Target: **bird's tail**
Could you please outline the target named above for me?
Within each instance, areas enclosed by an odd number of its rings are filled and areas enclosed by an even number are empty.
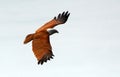
[[[32,40],[33,40],[33,35],[35,34],[28,34],[25,39],[24,42],[24,44],[26,44]]]

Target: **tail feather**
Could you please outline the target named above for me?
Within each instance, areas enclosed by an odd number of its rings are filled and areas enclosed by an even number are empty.
[[[24,42],[24,44],[26,44],[32,40],[33,40],[33,35],[35,34],[28,34],[25,39]]]

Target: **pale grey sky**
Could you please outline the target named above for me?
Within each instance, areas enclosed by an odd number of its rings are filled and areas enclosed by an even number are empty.
[[[0,39],[1,37],[0,44],[0,53],[1,51],[0,58],[0,77],[39,77],[37,76],[44,77],[98,77],[120,77],[120,1],[118,0],[54,0],[50,1],[46,0],[0,0],[0,26],[1,24],[0,33]],[[28,45],[23,45],[23,41],[26,35],[30,33],[32,33],[38,28],[50,20],[55,16],[57,16],[59,12],[60,13],[68,10],[71,14],[66,24],[60,25],[55,28],[59,31],[59,34],[54,34],[56,35],[51,36],[51,43],[53,48],[53,52],[55,56],[51,61],[49,61],[43,65],[37,65],[37,61],[33,54],[31,47],[31,43],[27,44]]]

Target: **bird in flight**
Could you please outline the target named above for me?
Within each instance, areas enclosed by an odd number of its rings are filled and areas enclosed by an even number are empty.
[[[28,34],[25,39],[24,42],[24,44],[26,44],[31,41],[32,41],[32,49],[34,54],[38,61],[38,64],[42,64],[41,65],[45,62],[47,62],[47,60],[53,59],[53,55],[54,57],[52,50],[51,43],[50,45],[50,41],[49,38],[50,40],[50,35],[55,34],[53,33],[57,33],[59,32],[55,29],[52,29],[56,26],[62,24],[64,24],[67,20],[70,14],[67,10],[66,12],[61,13],[60,12],[58,16],[56,16],[50,21],[45,24],[41,27],[36,30],[35,33]]]

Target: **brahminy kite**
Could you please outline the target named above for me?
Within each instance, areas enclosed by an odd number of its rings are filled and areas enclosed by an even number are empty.
[[[59,32],[55,29],[53,29],[54,27],[60,24],[64,24],[67,20],[70,14],[67,10],[66,12],[60,13],[56,18],[55,16],[52,20],[45,24],[41,27],[34,32],[36,33],[29,34],[27,35],[24,41],[24,44],[26,44],[31,41],[32,41],[32,49],[34,54],[38,61],[38,64],[42,64],[41,65],[45,62],[47,62],[47,60],[53,59],[53,55],[54,57],[52,50],[52,49],[49,38],[50,36],[51,35],[55,33],[57,33]]]

